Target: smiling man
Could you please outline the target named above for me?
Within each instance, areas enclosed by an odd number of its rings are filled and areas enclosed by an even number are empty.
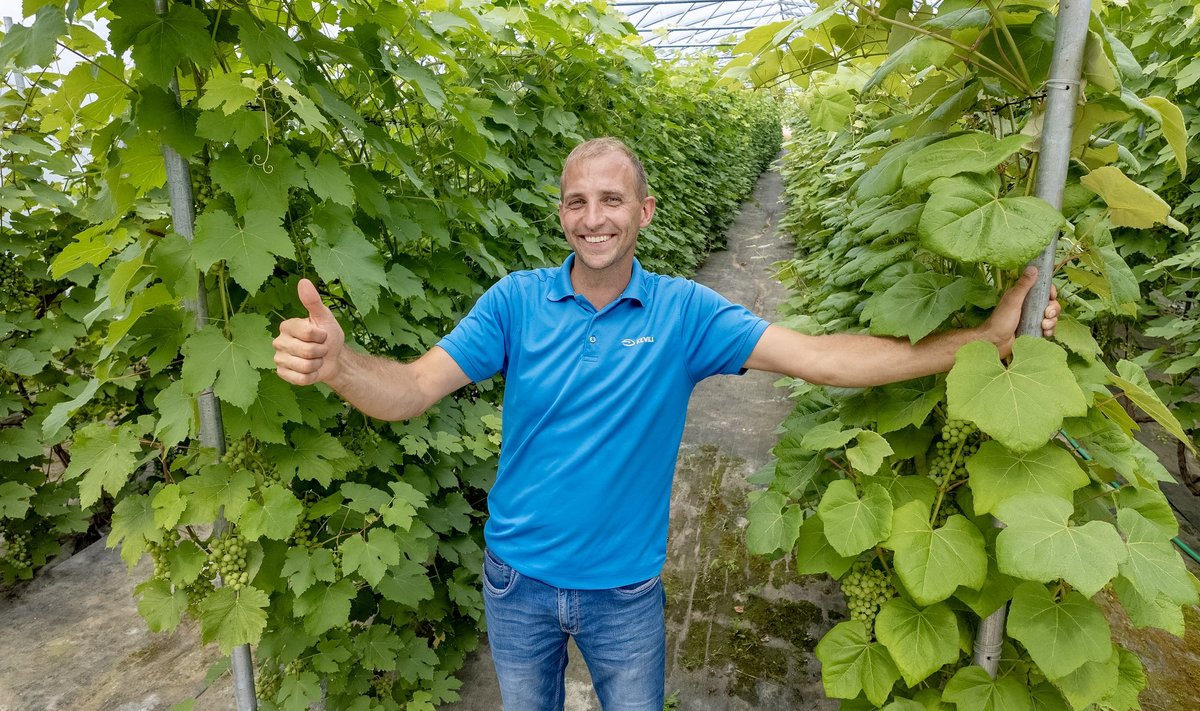
[[[401,363],[345,349],[343,331],[308,279],[300,282],[299,295],[309,317],[284,321],[274,342],[278,375],[299,386],[323,381],[365,414],[389,421],[414,417],[461,386],[504,374],[503,440],[497,478],[489,497],[483,588],[490,644],[506,710],[517,711],[562,709],[568,638],[575,638],[606,711],[660,711],[663,705],[665,664],[664,592],[658,576],[665,561],[670,491],[688,400],[696,384],[711,375],[766,370],[822,384],[865,387],[949,370],[959,346],[982,338],[1009,352],[1023,301],[1036,276],[1030,271],[1005,295],[990,318],[978,328],[935,334],[913,345],[904,340],[850,334],[807,336],[771,324],[696,282],[645,272],[635,258],[638,232],[652,221],[655,208],[640,161],[622,142],[605,137],[579,144],[565,161],[561,182],[560,223],[573,252],[560,267],[510,273],[487,291],[454,330],[414,363]],[[1042,328],[1052,334],[1059,306],[1051,299]]]

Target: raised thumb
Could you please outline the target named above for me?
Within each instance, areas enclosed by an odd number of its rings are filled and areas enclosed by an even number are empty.
[[[310,320],[319,325],[335,318],[330,309],[324,305],[314,284],[308,278],[303,278],[298,282],[297,291],[300,300],[307,310]]]

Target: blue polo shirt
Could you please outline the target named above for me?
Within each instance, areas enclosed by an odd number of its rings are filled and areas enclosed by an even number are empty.
[[[630,584],[659,575],[665,561],[671,484],[689,398],[694,386],[709,375],[739,373],[768,323],[706,287],[689,280],[645,272],[635,259],[630,282],[622,295],[599,311],[574,291],[570,278],[574,254],[560,267],[511,273],[492,286],[440,345],[476,383],[501,372],[505,377],[501,454],[497,478],[490,494],[485,536],[490,549],[522,574],[565,589],[604,589]]]

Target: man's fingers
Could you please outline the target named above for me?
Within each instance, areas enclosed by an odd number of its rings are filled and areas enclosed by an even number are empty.
[[[303,278],[298,282],[297,290],[300,301],[304,305],[308,312],[309,319],[319,325],[329,320],[334,320],[334,316],[329,308],[324,305],[318,292],[312,282],[308,278]]]
[[[301,374],[314,374],[318,372],[325,361],[321,358],[307,358],[280,351],[277,351],[274,356],[274,362],[279,370],[286,370]]]
[[[289,338],[293,340],[320,344],[325,343],[328,337],[328,332],[316,325],[309,319],[296,318],[283,321],[280,325],[280,335],[273,344],[277,348],[283,347]]]
[[[317,373],[304,373],[293,371],[289,369],[281,367],[277,367],[277,375],[285,381],[294,385],[303,386],[311,385],[319,381]]]

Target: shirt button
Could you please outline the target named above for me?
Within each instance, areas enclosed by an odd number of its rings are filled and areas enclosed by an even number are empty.
[[[589,342],[592,343],[596,343],[597,340],[595,336],[590,336],[589,338]]]

